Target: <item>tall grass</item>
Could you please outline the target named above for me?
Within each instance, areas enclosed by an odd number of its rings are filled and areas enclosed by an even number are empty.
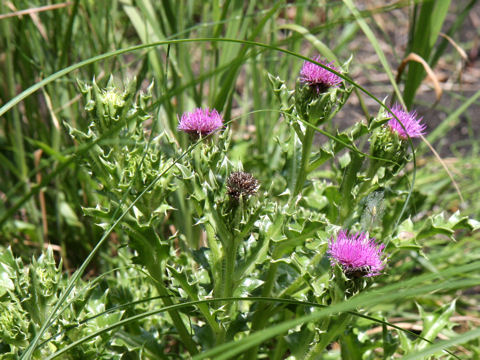
[[[382,191],[390,198],[383,226],[370,228],[390,244],[391,256],[388,272],[368,290],[339,303],[322,303],[321,287],[329,283],[329,266],[320,255],[337,226],[358,227],[365,199],[350,197],[363,169],[376,160],[368,150],[367,133],[381,127],[381,115],[372,120],[379,108],[389,108],[380,100],[392,93],[410,109],[422,104],[428,127],[427,140],[436,146],[463,117],[471,119],[480,91],[467,96],[446,91],[437,108],[449,116],[432,128],[422,88],[425,72],[421,65],[412,62],[397,84],[395,77],[398,65],[411,51],[424,58],[432,68],[447,55],[457,61],[457,56],[439,34],[443,31],[463,46],[460,30],[471,10],[479,8],[476,1],[399,1],[391,5],[369,6],[348,0],[293,3],[260,1],[83,1],[77,0],[37,12],[43,1],[36,0],[0,4],[1,14],[30,8],[30,14],[0,18],[0,68],[3,74],[0,80],[0,196],[0,242],[28,263],[52,243],[68,274],[58,283],[56,296],[47,299],[43,321],[32,322],[30,336],[15,345],[20,359],[73,357],[76,349],[143,358],[273,358],[317,356],[309,346],[319,339],[314,326],[326,326],[338,336],[337,343],[321,352],[323,358],[357,359],[400,354],[413,358],[474,356],[480,352],[477,327],[464,321],[460,330],[451,319],[455,298],[457,314],[475,317],[476,297],[469,297],[478,281],[478,224],[478,186],[476,129],[473,120],[463,144],[449,144],[455,158],[447,162],[467,201],[461,204],[449,178],[425,144],[408,140],[413,159]],[[315,125],[292,116],[287,89],[293,89],[303,62],[317,53],[340,65],[352,56],[348,75],[339,74],[354,90],[337,118]],[[133,129],[132,118],[124,114],[118,124],[85,143],[71,135],[76,130],[89,134],[92,118],[87,97],[80,92],[82,83],[90,84],[93,78],[99,90],[110,87],[127,94],[146,114],[138,133],[127,140],[122,129]],[[237,222],[238,233],[223,228],[219,198],[202,198],[209,186],[240,166],[258,176],[263,192],[258,201],[263,205]],[[219,135],[213,144],[219,152],[203,150],[209,139],[193,142],[177,131],[178,117],[186,111],[207,105],[221,111],[232,135]],[[117,184],[102,183],[86,164],[99,160],[98,149],[133,147],[141,149],[138,162],[124,167],[109,179],[122,179],[122,170],[133,172],[130,184],[115,193]],[[176,188],[170,195],[159,190],[156,196],[166,203],[147,224],[133,214],[159,185],[163,189]],[[394,27],[381,28],[377,20],[398,21],[409,41],[401,49],[385,38]],[[137,190],[152,152],[166,158],[150,182]],[[225,270],[225,258],[215,260],[215,251],[230,253],[227,237],[245,258]],[[202,275],[232,284],[232,290],[216,287],[201,289]],[[371,46],[374,64],[365,63],[354,52]],[[2,275],[21,263],[1,255]],[[0,294],[4,301],[17,290],[5,279]],[[29,289],[19,290],[19,303],[37,286],[33,277]],[[380,327],[381,336],[358,336],[373,326]],[[356,331],[346,332],[340,321],[354,325]],[[406,322],[421,326],[417,333],[409,331]],[[3,338],[0,347],[6,353],[13,350]],[[459,105],[450,109],[446,97],[455,98]],[[385,73],[385,83],[369,79]],[[250,274],[245,284],[236,284],[243,274]],[[86,317],[74,324],[71,313]],[[337,214],[337,208],[348,201],[349,206]],[[150,296],[160,295],[161,307]],[[204,188],[193,181],[197,173]],[[246,235],[258,228],[258,237]],[[251,242],[235,243],[242,236]],[[346,133],[336,129],[352,126]],[[43,268],[34,261],[31,269]],[[143,240],[157,238],[154,245]]]

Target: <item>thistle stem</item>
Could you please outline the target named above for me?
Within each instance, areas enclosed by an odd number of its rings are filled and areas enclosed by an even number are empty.
[[[223,275],[223,282],[222,297],[227,298],[232,297],[235,289],[234,274],[235,276],[235,264],[237,248],[236,242],[234,242],[225,246],[224,261],[225,265]],[[225,342],[227,329],[223,326],[221,331],[218,336],[216,341],[217,345]],[[225,305],[225,312],[228,316],[231,309],[232,301],[226,301],[224,305]]]
[[[224,286],[223,297],[228,298],[233,296],[236,286],[234,276],[235,278],[235,267],[236,255],[238,247],[238,243],[233,239],[231,239],[232,243],[227,245],[225,249],[225,263]],[[226,304],[226,313],[228,314],[230,311],[232,302],[228,301]]]
[[[269,313],[267,310],[268,305],[262,302],[258,306],[253,319],[251,329],[251,333],[264,327],[268,319]],[[277,270],[279,265],[279,262],[275,262],[270,265],[268,272],[266,280],[263,287],[262,293],[262,297],[269,297],[273,288]],[[244,360],[257,360],[258,345],[251,348],[244,356]]]
[[[169,310],[168,313],[170,316],[174,325],[177,330],[181,340],[184,345],[190,354],[190,355],[194,355],[198,353],[197,347],[191,336],[187,330],[183,321],[179,313],[175,310]],[[148,269],[149,273],[154,280],[154,284],[156,288],[159,295],[162,296],[162,300],[165,306],[169,306],[174,305],[168,290],[163,283],[162,277],[158,267],[151,267],[151,265]]]
[[[302,144],[302,157],[299,171],[295,185],[293,196],[295,197],[300,194],[302,190],[308,174],[308,167],[311,154],[311,150],[314,137],[315,133],[315,129],[308,127],[305,133]]]
[[[363,198],[367,191],[370,187],[372,183],[373,178],[380,167],[380,162],[376,160],[372,160],[367,173],[367,179],[360,187],[357,197],[359,199]]]

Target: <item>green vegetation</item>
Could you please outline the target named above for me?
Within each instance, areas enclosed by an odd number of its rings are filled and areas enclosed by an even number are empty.
[[[396,1],[387,5],[381,1],[230,1],[74,0],[69,2],[21,0],[0,5],[0,359],[391,359],[472,359],[480,356],[479,302],[480,236],[479,127],[474,118],[480,96],[474,70],[478,60],[477,0]]]

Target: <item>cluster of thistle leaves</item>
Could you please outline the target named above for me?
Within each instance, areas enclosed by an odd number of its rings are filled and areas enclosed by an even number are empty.
[[[408,144],[383,126],[391,115],[384,111],[343,131],[329,133],[324,130],[348,99],[352,89],[343,84],[320,95],[300,83],[291,91],[281,79],[268,74],[280,108],[272,114],[272,119],[278,119],[276,138],[271,138],[264,154],[251,154],[240,147],[244,137],[230,126],[237,119],[231,119],[219,133],[195,140],[156,126],[163,112],[150,113],[151,86],[143,93],[133,80],[122,91],[110,80],[104,89],[94,83],[78,83],[85,97],[85,109],[91,121],[85,130],[64,123],[77,145],[89,151],[78,151],[78,160],[90,174],[101,201],[95,208],[83,208],[106,232],[115,224],[121,269],[113,275],[98,278],[88,285],[78,283],[49,328],[33,356],[44,359],[47,354],[73,358],[132,358],[164,358],[163,354],[192,355],[250,334],[279,322],[309,313],[316,307],[341,302],[372,285],[377,286],[388,280],[390,269],[407,256],[423,256],[417,240],[437,234],[452,236],[457,229],[475,229],[479,224],[455,214],[449,218],[440,213],[415,224],[411,220],[423,197],[410,189],[411,181],[403,170],[410,159]],[[0,317],[1,348],[10,354],[4,358],[16,358],[43,324],[67,284],[50,251],[26,269],[6,250],[1,259],[1,286],[2,310]],[[424,339],[409,337],[402,333],[366,336],[364,332],[373,323],[350,312],[294,329],[245,353],[244,359],[268,358],[279,359],[290,353],[293,359],[316,358],[334,341],[339,341],[342,354],[353,352],[374,355],[373,349],[383,347],[384,356],[415,351],[427,345]],[[337,267],[332,267],[326,254],[328,242],[341,229],[366,232],[386,245],[389,266],[383,275],[375,278],[349,278]],[[241,170],[248,171],[261,181],[257,196],[242,196],[238,201],[228,198],[226,184],[229,174]],[[448,319],[454,310],[454,304],[432,314],[421,313],[426,322],[421,336],[430,341],[451,324]],[[159,302],[168,309],[118,327],[114,325],[128,318],[160,307]],[[177,302],[217,299],[186,307],[174,307]],[[371,148],[366,152],[359,145],[362,141]]]
[[[101,329],[114,325],[123,318],[134,316],[144,312],[153,310],[157,304],[153,288],[138,276],[137,271],[126,266],[128,262],[118,259],[125,266],[113,276],[103,276],[89,282],[79,281],[61,308],[61,314],[51,323],[33,355],[33,359],[47,359],[51,354],[76,342],[75,350],[61,356],[66,359],[120,359],[122,355],[141,359],[142,353],[161,352],[161,348],[155,346],[153,341],[141,351],[134,345],[148,343],[155,329],[164,326],[161,319],[153,317],[140,322],[130,324],[124,329],[117,328],[113,333],[95,336],[85,343],[84,339]],[[68,278],[50,248],[37,259],[33,259],[29,265],[24,265],[21,259],[15,258],[10,249],[3,249],[0,258],[0,334],[0,359],[19,359],[28,345],[45,322],[67,286]],[[122,340],[123,335],[129,338],[128,343]]]

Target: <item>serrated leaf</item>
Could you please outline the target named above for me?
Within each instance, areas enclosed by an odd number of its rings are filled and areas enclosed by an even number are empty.
[[[4,267],[5,266],[4,264],[0,264],[0,297],[2,297],[9,289],[10,291],[14,289],[14,284],[12,280],[10,278],[9,274]]]
[[[193,172],[187,167],[177,162],[175,165],[180,171],[182,176],[182,179],[185,180],[193,178],[194,176]]]
[[[168,211],[171,211],[178,210],[166,203],[165,203],[161,205],[152,212],[155,214],[161,214],[165,216],[167,215]]]
[[[426,313],[423,308],[419,306],[420,313],[423,321],[423,330],[421,336],[431,341],[433,341],[442,330],[450,324],[450,317],[454,314],[456,303],[456,299],[449,304],[446,304],[441,308],[432,313]],[[425,348],[429,345],[425,340],[418,339],[415,348],[416,352]]]
[[[392,242],[397,248],[408,249],[414,249],[412,250],[420,249],[421,247],[416,240],[417,233],[414,229],[414,225],[411,219],[409,218],[400,224],[398,229],[397,236],[392,237]]]
[[[424,225],[418,233],[417,238],[420,239],[439,234],[448,235],[452,240],[455,230],[461,229],[474,230],[478,224],[474,221],[466,216],[461,217],[459,211],[457,211],[447,219],[445,217],[445,213],[443,212],[439,214],[434,215],[428,218]]]

